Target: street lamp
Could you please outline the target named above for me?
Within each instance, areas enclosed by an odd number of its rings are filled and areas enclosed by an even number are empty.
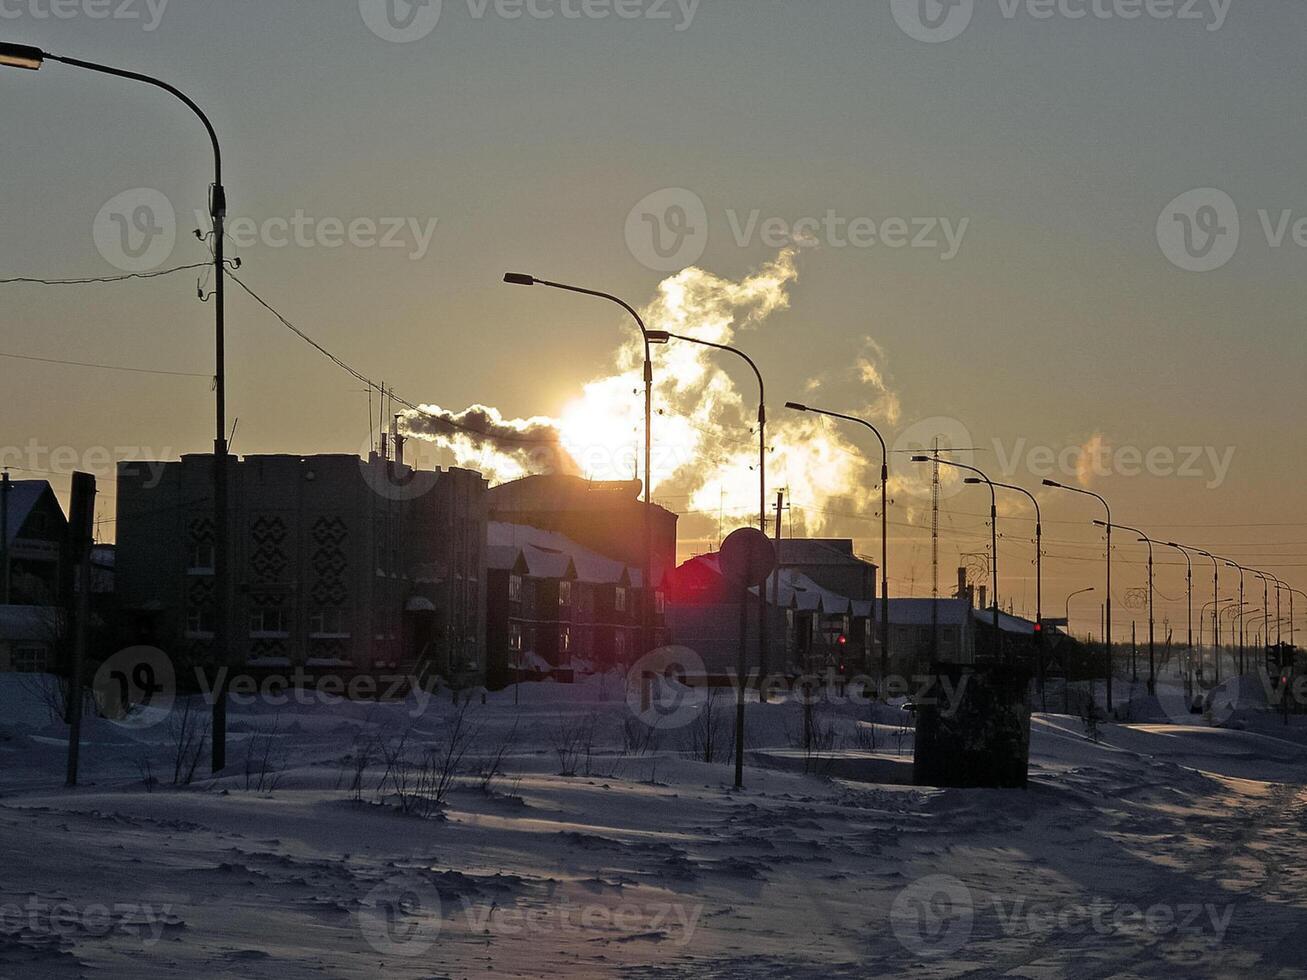
[[[1221,605],[1234,602],[1233,596],[1205,601],[1200,607],[1199,628],[1198,642],[1201,649],[1203,642],[1203,635],[1208,608],[1213,606],[1214,623],[1217,609],[1218,611]],[[1200,675],[1202,665],[1200,660]],[[1247,615],[1246,611],[1243,615]]]
[[[1139,529],[1125,525],[1116,525],[1119,527],[1137,534],[1139,542],[1148,545],[1148,606],[1149,628],[1149,677],[1147,687],[1149,695],[1155,694],[1156,680],[1155,654],[1154,607],[1154,563],[1153,540]],[[1105,522],[1093,521],[1096,525],[1106,527]]]
[[[1001,638],[999,618],[998,576],[997,567],[997,516],[995,484],[980,470],[970,465],[942,459],[936,456],[913,455],[912,462],[930,462],[945,465],[975,473],[979,479],[965,479],[966,483],[982,482],[988,486],[991,496],[991,586],[993,609],[993,623],[995,632],[994,647],[996,658],[1001,657]]]
[[[1246,672],[1245,639],[1244,621],[1242,615],[1239,621],[1238,650],[1240,673]],[[1238,569],[1240,578],[1239,607],[1243,608],[1245,604],[1244,597],[1244,579],[1245,567],[1236,562],[1226,559],[1226,566]]]
[[[759,394],[757,414],[758,428],[759,516],[759,529],[766,534],[766,427],[765,384],[761,373],[753,359],[742,350],[731,346],[660,330],[648,331],[649,343],[667,344],[672,339],[734,354],[745,360],[757,379]],[[766,584],[762,582],[759,586],[758,620],[759,626],[759,686],[760,698],[765,700],[766,684],[761,680],[767,676],[768,645]]]
[[[1112,709],[1112,624],[1111,559],[1111,542],[1112,526],[1110,506],[1102,496],[1094,492],[1081,488],[1064,485],[1049,479],[1042,480],[1044,486],[1061,489],[1091,497],[1099,501],[1105,507],[1107,540],[1106,545],[1106,605],[1104,638],[1106,653],[1106,703],[1108,712]]]
[[[650,344],[667,342],[654,340],[637,311],[622,299],[611,294],[581,287],[544,280],[523,273],[506,273],[503,278],[504,283],[525,286],[539,285],[603,299],[622,307],[634,320],[640,331],[644,353],[643,368],[644,390],[644,484],[643,535],[644,539],[642,576],[641,627],[643,652],[647,653],[652,649],[651,610],[653,589],[652,566],[651,484],[652,394],[653,375]]]
[[[1292,649],[1296,650],[1294,638],[1294,622],[1295,618],[1294,609],[1294,593],[1299,594],[1307,598],[1307,592],[1294,588],[1290,587],[1288,588],[1290,599],[1290,645]]]
[[[1215,601],[1219,595],[1219,564],[1223,559],[1209,552],[1195,548],[1194,552],[1210,559],[1213,564],[1213,598],[1214,634],[1215,638],[1214,647],[1214,670],[1213,679],[1214,683],[1220,681],[1220,664],[1219,625],[1215,619],[1217,614],[1215,610],[1219,603]]]
[[[1270,613],[1268,586],[1269,577],[1268,574],[1255,569],[1250,569],[1251,573],[1262,580],[1263,584],[1263,608],[1264,612],[1263,643],[1263,648],[1269,645],[1270,638],[1269,621],[1269,611]],[[1278,605],[1278,589],[1277,591],[1277,607]],[[1265,653],[1263,649],[1263,658],[1265,657]]]
[[[1067,596],[1065,602],[1064,617],[1066,621],[1068,635],[1070,635],[1069,616],[1069,608],[1071,599],[1079,595],[1095,591],[1095,587],[1087,587],[1072,592]]]
[[[881,699],[886,697],[885,686],[889,671],[889,603],[888,592],[887,547],[888,536],[887,525],[888,450],[884,439],[878,429],[871,423],[858,417],[811,407],[801,403],[787,401],[785,407],[791,410],[816,414],[851,422],[866,427],[876,436],[882,451],[881,484],[881,612],[880,621],[881,643]]]
[[[1186,548],[1174,542],[1162,542],[1165,546],[1179,551],[1185,559],[1186,563],[1187,619],[1187,668],[1191,667],[1193,655],[1193,623],[1192,614],[1193,592],[1192,559]],[[1187,688],[1191,685],[1190,670],[1186,669],[1184,680]]]
[[[36,47],[0,42],[0,65],[38,71],[47,60],[98,73],[140,82],[165,91],[185,104],[202,122],[211,142],[214,161],[214,179],[210,195],[210,215],[213,227],[215,338],[215,380],[216,418],[213,473],[214,539],[214,620],[213,641],[216,681],[213,689],[211,767],[215,773],[225,768],[226,744],[226,669],[230,634],[229,609],[228,456],[225,416],[225,307],[224,222],[227,206],[222,177],[221,150],[215,129],[207,116],[193,100],[172,85],[150,76],[99,64],[51,54]]]
[[[1037,640],[1036,647],[1038,680],[1041,697],[1041,706],[1047,711],[1044,696],[1044,644],[1042,610],[1042,517],[1039,503],[1034,494],[1022,487],[1003,483],[993,483],[995,487],[1018,492],[1028,497],[1034,507],[1036,515],[1035,540],[1036,544],[1036,624]],[[964,483],[975,484],[980,482],[978,478],[965,478]]]

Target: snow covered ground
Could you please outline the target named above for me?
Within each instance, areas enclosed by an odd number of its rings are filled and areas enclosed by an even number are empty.
[[[801,750],[802,709],[792,701],[749,706],[745,790],[732,790],[729,696],[687,725],[645,732],[618,676],[571,685],[531,684],[456,708],[448,692],[427,702],[357,703],[322,697],[276,706],[261,698],[233,707],[229,774],[210,779],[205,747],[188,786],[182,701],[168,718],[142,729],[88,717],[80,789],[61,788],[67,729],[51,717],[31,677],[0,677],[0,977],[586,977],[1307,976],[1306,725],[1238,705],[1215,713],[1223,728],[1174,709],[1176,693],[1132,705],[1132,724],[1104,724],[1095,743],[1077,716],[1037,714],[1032,729],[1032,781],[1028,791],[930,790],[864,780],[900,778],[912,756],[906,712],[857,700],[816,710],[817,759]]]

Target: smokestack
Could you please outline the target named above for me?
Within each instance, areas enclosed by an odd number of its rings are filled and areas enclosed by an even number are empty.
[[[382,432],[380,436],[380,457],[382,461],[386,461],[389,459],[388,450],[388,433]]]
[[[400,414],[395,414],[392,419],[391,434],[391,439],[394,448],[395,462],[399,465],[404,465],[404,450],[405,438],[400,434],[399,427],[401,416]]]
[[[962,598],[967,596],[967,568],[959,566],[957,570],[957,590],[954,597]]]

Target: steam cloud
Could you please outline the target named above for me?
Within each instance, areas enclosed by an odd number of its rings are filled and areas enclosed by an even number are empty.
[[[676,340],[654,352],[653,490],[657,501],[683,514],[724,515],[736,521],[756,519],[759,504],[756,382],[741,361],[732,355]],[[597,480],[631,480],[643,455],[642,346],[634,332],[614,354],[614,371],[586,384],[580,397],[558,418],[505,419],[497,409],[478,405],[456,414],[432,405],[406,415],[404,426],[409,435],[429,440],[450,452],[459,465],[481,470],[493,483],[541,472],[575,473]],[[872,506],[880,471],[841,431],[816,415],[785,412],[778,392],[769,392],[767,472],[771,507],[776,487],[785,486],[798,511],[796,522],[812,532],[850,512]],[[643,315],[649,327],[721,344],[735,343],[740,334],[761,330],[769,316],[789,306],[789,290],[797,279],[796,249],[788,249],[747,277],[735,282],[692,267],[664,280]],[[857,385],[864,394],[858,410],[887,423],[897,421],[900,403],[885,379],[883,351],[868,337],[850,371],[836,380]],[[809,391],[823,387],[825,378],[808,384]]]

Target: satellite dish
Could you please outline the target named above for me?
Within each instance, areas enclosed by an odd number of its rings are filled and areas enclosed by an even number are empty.
[[[738,529],[730,534],[721,545],[719,561],[724,575],[744,587],[761,585],[776,567],[776,554],[774,545],[764,532],[756,528],[747,527]]]

